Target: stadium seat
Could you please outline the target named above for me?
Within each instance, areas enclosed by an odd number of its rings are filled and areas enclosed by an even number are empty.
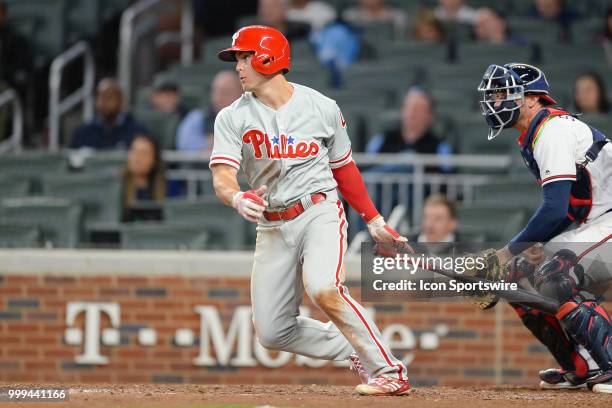
[[[516,17],[508,18],[508,25],[512,31],[526,37],[530,40],[539,44],[544,48],[559,41],[560,30],[559,25],[555,22],[546,21],[534,18]]]
[[[605,134],[609,139],[612,139],[612,119],[609,114],[590,114],[586,115],[582,115],[578,118],[586,123],[591,126],[597,129],[601,132]]]
[[[522,180],[514,178],[498,178],[494,182],[474,187],[474,197],[473,204],[478,207],[499,208],[518,208],[532,211],[538,207],[542,200],[542,194],[541,189],[534,178],[532,176],[530,180]]]
[[[0,175],[0,199],[22,197],[26,196],[29,194],[31,187],[31,183],[30,179],[26,177],[8,176],[4,175]]]
[[[226,37],[210,38],[203,41],[201,49],[202,58],[202,62],[207,65],[224,66],[228,64],[219,60],[217,55],[220,50],[227,48],[232,44],[232,39],[230,35]]]
[[[127,153],[124,151],[108,151],[104,152],[96,152],[91,156],[85,159],[83,167],[84,171],[95,173],[108,173],[117,175],[121,174],[126,164],[127,158]]]
[[[175,114],[169,114],[146,109],[139,109],[134,112],[135,116],[158,141],[161,149],[169,149],[171,150],[175,148],[176,131],[180,120],[179,116]]]
[[[24,222],[18,222],[10,220],[4,220],[0,219],[0,247],[5,248],[32,248],[40,246],[40,232],[35,224]]]
[[[43,194],[47,196],[59,197],[71,199],[80,203],[83,208],[83,219],[86,226],[92,223],[97,222],[113,223],[119,222],[121,211],[121,180],[118,176],[106,173],[105,174],[93,173],[67,174],[49,176],[43,178]]]
[[[26,198],[17,198],[7,199],[0,201],[0,218],[32,223],[40,229],[41,233],[41,238],[46,246],[74,248],[79,243],[82,210],[81,206],[75,201],[62,198],[44,197],[28,197]]]
[[[477,231],[485,234],[489,242],[494,243],[504,243],[511,239],[514,235],[520,231],[526,221],[526,216],[523,210],[481,207],[470,207],[468,208],[462,208],[458,210],[458,215],[460,230],[464,229],[473,232]]]
[[[504,44],[500,45],[496,44],[472,43],[464,43],[458,45],[458,53],[459,61],[468,62],[475,65],[480,63],[482,66],[481,71],[483,72],[490,63],[502,63],[514,61],[527,62],[532,62],[532,49],[528,46]]]
[[[53,154],[36,152],[34,153],[25,153],[14,155],[4,155],[0,156],[0,174],[7,176],[17,176],[21,178],[28,177],[32,182],[32,189],[34,193],[40,191],[40,178],[44,175],[66,171],[68,167],[68,162],[67,157],[63,154]]]
[[[102,0],[68,0],[67,15],[67,26],[68,30],[67,37],[69,42],[72,42],[80,38],[90,36],[96,33],[99,28],[101,15],[101,4]]]
[[[208,237],[208,233],[200,228],[192,226],[178,225],[174,225],[162,223],[137,223],[130,225],[123,225],[121,232],[121,238],[122,248],[127,249],[185,250],[202,250],[206,249]]]
[[[36,29],[34,38],[30,38],[36,50],[48,57],[53,57],[61,52],[65,44],[65,33],[67,5],[67,0],[4,0],[8,7],[10,21],[14,18],[20,21],[29,20],[36,21]]]
[[[207,231],[209,236],[208,244],[209,248],[221,249],[230,249],[234,250],[243,249],[247,242],[246,230],[247,228],[247,223],[233,208],[226,206],[216,199],[216,196],[198,201],[191,201],[175,199],[166,201],[164,205],[164,219],[173,224],[195,226]]]
[[[392,41],[395,37],[395,32],[393,24],[389,22],[384,21],[382,22],[362,22],[354,24],[361,33],[363,40],[368,43],[374,45],[379,44],[385,41]]]

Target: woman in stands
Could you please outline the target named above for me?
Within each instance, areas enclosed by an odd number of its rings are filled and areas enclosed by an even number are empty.
[[[161,204],[164,200],[166,196],[166,189],[165,168],[161,158],[160,148],[158,142],[150,136],[143,134],[139,134],[133,141],[129,149],[127,162],[123,174],[123,221],[132,221],[134,218],[130,210],[137,202],[153,202]]]

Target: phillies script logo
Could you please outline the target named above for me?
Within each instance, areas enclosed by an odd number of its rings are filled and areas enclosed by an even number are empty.
[[[264,152],[267,157],[271,159],[292,158],[306,158],[310,156],[317,156],[319,149],[319,145],[314,141],[309,142],[303,141],[297,141],[292,136],[288,136],[281,134],[280,137],[276,136],[270,140],[268,135],[258,130],[254,129],[247,132],[243,135],[243,142],[247,144],[252,144],[254,153],[256,159],[260,159],[264,156]]]

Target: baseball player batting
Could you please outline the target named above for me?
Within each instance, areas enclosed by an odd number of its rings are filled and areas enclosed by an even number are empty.
[[[486,250],[489,268],[480,273],[471,272],[493,280],[514,280],[528,276],[537,291],[560,302],[560,307],[554,316],[533,308],[513,305],[527,328],[547,347],[561,367],[540,372],[541,388],[574,388],[587,387],[599,392],[612,392],[612,328],[609,315],[591,291],[610,285],[612,273],[612,252],[604,243],[612,241],[612,145],[604,135],[565,110],[552,108],[557,103],[549,94],[549,86],[543,72],[536,67],[520,63],[488,66],[478,90],[482,93],[481,107],[489,128],[489,140],[497,137],[504,128],[515,128],[521,132],[518,141],[524,161],[543,189],[543,202],[526,226],[502,250]],[[496,301],[494,296],[479,298],[481,308],[492,307]],[[545,263],[541,243],[545,243],[554,255]],[[576,229],[567,230],[574,223],[580,223]]]
[[[213,150],[210,161],[216,195],[224,204],[232,206],[247,220],[258,224],[251,284],[251,295],[254,325],[259,342],[266,348],[291,352],[318,359],[349,360],[363,381],[355,390],[364,395],[403,395],[411,391],[406,368],[383,342],[380,332],[364,308],[351,297],[344,283],[343,261],[347,246],[347,223],[343,206],[338,197],[337,190],[364,219],[375,242],[405,243],[406,239],[389,227],[373,205],[359,171],[352,159],[346,121],[336,103],[313,89],[287,81],[284,75],[290,70],[290,45],[281,32],[267,26],[247,26],[234,33],[231,47],[217,54],[221,60],[235,63],[245,93],[230,106],[220,111],[215,121]],[[332,320],[326,323],[300,316],[299,308],[305,289],[310,299]],[[241,192],[236,176],[241,167],[252,190]]]

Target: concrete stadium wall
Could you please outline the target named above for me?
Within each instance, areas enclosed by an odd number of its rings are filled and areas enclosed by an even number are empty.
[[[0,254],[0,380],[38,382],[103,382],[355,384],[359,379],[345,367],[263,349],[256,341],[250,320],[249,281],[252,254],[239,252],[164,252],[128,251],[2,250]],[[395,354],[408,361],[411,378],[415,385],[480,385],[500,383],[537,383],[537,370],[555,365],[547,352],[523,327],[513,310],[506,303],[488,311],[480,311],[465,301],[456,302],[367,303],[388,342],[392,343]],[[359,261],[350,258],[347,263],[348,284],[354,297],[359,300]],[[324,320],[322,314],[305,298],[303,312]]]

